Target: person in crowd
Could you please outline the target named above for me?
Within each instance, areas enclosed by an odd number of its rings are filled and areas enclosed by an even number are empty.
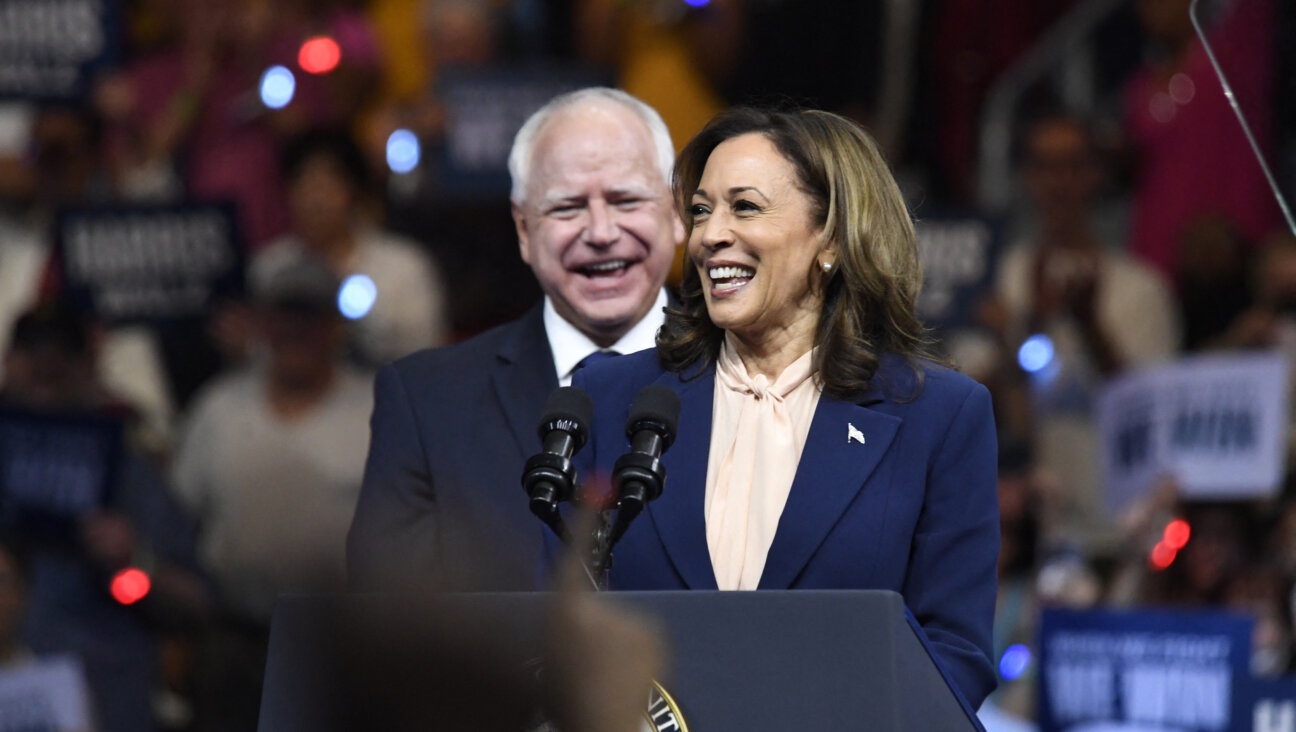
[[[180,498],[197,522],[200,555],[216,586],[219,614],[195,665],[195,709],[201,721],[212,729],[254,729],[271,616],[276,596],[283,592],[323,592],[344,590],[344,541],[360,485],[366,444],[359,439],[372,406],[372,380],[342,360],[345,331],[336,303],[338,281],[325,263],[303,254],[258,284],[253,291],[266,359],[213,381],[196,399],[174,461],[174,482]]]
[[[1039,567],[1040,501],[1041,485],[1045,480],[1034,467],[1029,442],[1001,443],[998,464],[998,500],[1000,508],[1000,551],[998,559],[998,590],[994,626],[994,659],[1002,659],[1006,650],[1015,645],[1031,645],[1036,637],[1039,606],[1035,585]],[[982,708],[983,713],[992,706],[1006,715],[1020,719],[1031,719],[1034,715],[1034,674],[1024,674],[1015,678],[1004,677],[1003,682]]]
[[[1228,217],[1217,215],[1208,215],[1195,218],[1182,233],[1178,240],[1174,266],[1183,339],[1182,350],[1188,353],[1230,345],[1234,334],[1229,329],[1254,302],[1252,270],[1257,259],[1254,249]]]
[[[668,182],[674,155],[670,134],[655,111],[622,91],[588,88],[554,98],[528,119],[517,133],[510,156],[513,213],[522,259],[530,266],[545,293],[544,301],[519,319],[457,345],[420,353],[386,367],[378,374],[369,455],[363,488],[347,543],[351,584],[364,589],[415,589],[433,587],[525,589],[534,587],[542,540],[542,525],[530,513],[519,481],[525,461],[541,447],[535,431],[547,396],[595,352],[629,353],[651,347],[669,297],[662,287],[684,228],[672,204]]]
[[[969,378],[923,359],[928,344],[914,308],[921,278],[913,225],[898,188],[869,134],[844,117],[821,111],[771,112],[741,108],[720,114],[685,147],[675,168],[675,195],[687,225],[689,262],[680,307],[669,309],[656,349],[590,366],[573,378],[596,404],[589,442],[578,456],[584,477],[611,475],[615,459],[627,451],[627,408],[646,384],[666,385],[682,402],[674,444],[663,457],[670,485],[617,545],[608,585],[624,590],[887,589],[901,593],[956,687],[975,709],[997,684],[991,658],[999,534],[996,489],[996,435],[988,391]]]
[[[0,692],[0,708],[5,709],[5,722],[23,729],[26,723],[37,729],[70,730],[93,729],[94,711],[88,684],[79,659],[62,654],[37,656],[23,639],[22,632],[27,612],[30,572],[26,549],[21,541],[8,533],[0,534],[0,676],[6,680]]]
[[[1296,354],[1296,236],[1284,231],[1268,237],[1256,257],[1248,290],[1251,301],[1248,307],[1237,313],[1227,327],[1213,339],[1205,343],[1205,347],[1226,349],[1279,348]]]
[[[1124,94],[1124,127],[1134,159],[1134,186],[1128,247],[1135,255],[1168,277],[1173,277],[1180,239],[1197,217],[1225,216],[1249,242],[1259,241],[1278,221],[1279,211],[1270,188],[1230,104],[1239,104],[1260,148],[1268,152],[1273,144],[1273,33],[1275,4],[1268,0],[1251,0],[1223,3],[1218,18],[1203,17],[1211,45],[1232,87],[1232,96],[1226,96],[1189,16],[1191,0],[1139,0],[1134,6],[1152,45],[1148,63],[1128,80]]]
[[[1043,538],[1051,546],[1068,545],[1083,552],[1109,550],[1114,525],[1102,512],[1095,429],[1092,417],[1093,402],[1103,381],[1132,368],[1172,357],[1180,341],[1175,300],[1169,287],[1157,273],[1101,241],[1091,225],[1095,200],[1103,184],[1104,173],[1088,125],[1072,115],[1043,115],[1027,127],[1023,141],[1022,176],[1039,222],[1037,231],[1009,247],[1000,259],[995,293],[1002,315],[997,325],[1010,351],[1004,365],[1012,369],[1017,347],[1034,335],[1044,336],[1052,346],[1052,357],[1031,375],[1032,420],[1039,464],[1062,480],[1061,505],[1045,506],[1050,535]]]
[[[365,214],[365,197],[370,177],[365,157],[348,133],[321,129],[308,132],[288,144],[282,167],[288,189],[293,228],[290,234],[272,241],[251,263],[249,278],[254,288],[262,285],[284,267],[292,266],[306,251],[326,263],[341,282],[350,282],[358,298],[345,314],[351,319],[351,349],[358,362],[375,368],[393,359],[442,343],[448,334],[446,287],[434,262],[412,241],[379,228]]]
[[[535,60],[521,60],[510,47],[509,4],[458,0],[431,0],[421,4],[418,27],[431,72],[421,96],[391,111],[384,123],[367,132],[365,150],[385,166],[387,141],[394,130],[403,127],[417,134],[423,149],[417,171],[391,177],[390,224],[426,244],[446,273],[450,322],[456,342],[522,316],[542,294],[530,269],[514,255],[516,243],[503,174],[510,137],[523,117],[547,100],[517,94],[516,81],[533,77]],[[487,124],[478,123],[473,111],[495,105],[469,90],[481,87],[489,98],[501,81],[514,97],[500,106]],[[551,9],[530,3],[514,3],[528,19],[537,20]],[[560,73],[556,79],[540,83],[557,83],[568,74]],[[514,109],[518,102],[531,106]]]
[[[6,462],[6,478],[41,476],[44,481],[64,480],[56,492],[43,483],[39,492],[21,479],[5,480],[0,529],[14,533],[28,549],[27,619],[21,638],[34,653],[70,653],[82,662],[104,732],[149,730],[155,728],[151,699],[159,680],[159,642],[162,632],[190,631],[205,619],[209,593],[194,556],[192,525],[159,475],[128,441],[116,443],[114,427],[127,417],[122,406],[97,379],[96,353],[87,321],[75,308],[56,301],[42,305],[17,320],[5,359],[6,380],[0,398],[6,421],[0,432],[0,454]],[[115,577],[130,566],[146,571],[152,583],[146,594],[130,603],[110,591]],[[56,494],[77,499],[53,504],[47,498]],[[98,476],[89,482],[67,476]]]
[[[157,12],[170,40],[163,48],[134,59],[123,72],[105,77],[95,89],[95,104],[109,124],[108,148],[119,187],[133,199],[173,199],[181,196],[234,201],[242,235],[251,251],[287,230],[286,195],[277,175],[277,164],[284,139],[311,126],[349,124],[377,75],[379,51],[373,34],[363,17],[329,2],[242,0],[216,4],[186,0],[162,5]],[[334,38],[342,54],[330,74],[302,73],[297,59],[303,42],[318,34]],[[269,106],[260,100],[260,82],[266,70],[276,65],[294,70],[295,82],[290,99]]]
[[[102,161],[102,123],[92,110],[80,104],[52,103],[39,106],[32,115],[29,141],[35,197],[12,210],[0,212],[0,343],[5,343],[18,318],[36,306],[42,299],[57,296],[63,289],[53,262],[55,248],[52,236],[58,210],[64,206],[95,206],[109,204],[114,200],[113,186]],[[95,359],[99,381],[130,402],[143,418],[136,425],[152,451],[163,452],[169,443],[174,408],[158,337],[149,327],[133,324],[102,324]],[[0,381],[6,371],[0,364]]]

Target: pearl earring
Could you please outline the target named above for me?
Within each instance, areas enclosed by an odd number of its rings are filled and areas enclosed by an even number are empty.
[[[826,261],[821,263],[822,268],[825,273],[830,273],[832,269],[833,265],[830,261]]]

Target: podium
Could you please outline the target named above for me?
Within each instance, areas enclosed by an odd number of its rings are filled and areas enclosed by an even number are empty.
[[[608,599],[660,620],[669,646],[668,669],[659,687],[680,715],[679,729],[689,732],[789,730],[980,730],[975,714],[947,682],[898,594],[886,591],[797,591],[711,592],[607,592]],[[495,701],[515,694],[537,670],[529,661],[539,657],[546,603],[545,594],[504,593],[445,596],[421,600],[379,595],[281,597],[274,614],[259,726],[260,732],[320,732],[359,729],[506,729],[537,700]],[[666,702],[654,693],[654,709],[665,709]],[[472,722],[476,709],[492,719]]]

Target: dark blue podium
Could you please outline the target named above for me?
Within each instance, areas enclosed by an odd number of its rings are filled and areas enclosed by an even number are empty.
[[[677,707],[688,732],[802,730],[952,731],[981,729],[974,715],[938,669],[898,594],[882,591],[764,591],[608,593],[608,598],[661,620],[670,648],[669,670],[660,685]],[[417,599],[388,596],[284,596],[274,613],[259,732],[283,732],[367,729],[527,729],[522,719],[537,700],[526,695],[540,651],[546,596],[542,594],[479,594]]]

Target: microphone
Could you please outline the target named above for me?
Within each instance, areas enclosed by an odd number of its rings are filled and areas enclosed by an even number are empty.
[[[549,396],[538,430],[543,445],[542,452],[531,457],[526,463],[521,481],[529,499],[530,510],[566,542],[570,539],[558,508],[559,503],[570,500],[574,491],[575,471],[570,458],[583,447],[588,437],[588,426],[592,419],[593,405],[588,395],[580,389],[568,386],[557,389]]]
[[[680,401],[676,393],[666,386],[654,384],[640,390],[632,405],[626,427],[626,434],[631,443],[631,451],[620,457],[614,465],[613,480],[618,492],[617,517],[609,538],[609,545],[616,543],[647,503],[659,498],[667,474],[659,458],[674,442],[680,409]]]

